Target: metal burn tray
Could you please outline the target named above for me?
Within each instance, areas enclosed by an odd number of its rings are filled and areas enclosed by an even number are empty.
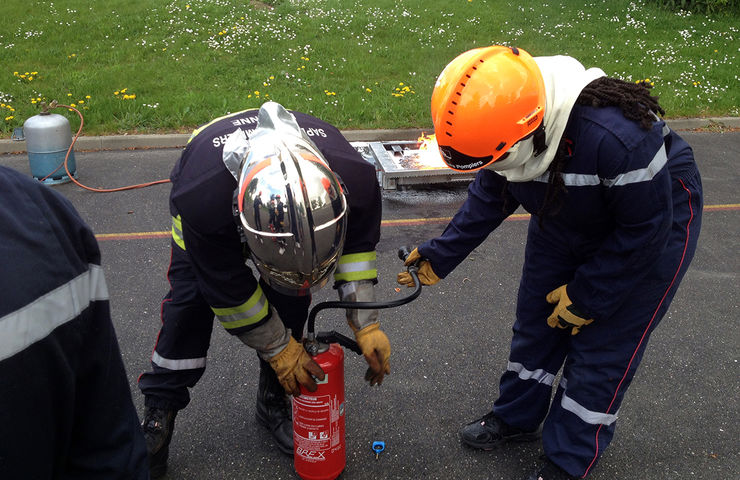
[[[418,140],[410,141],[362,142],[352,142],[353,146],[361,153],[366,160],[375,165],[379,183],[384,190],[392,190],[404,186],[438,184],[445,184],[461,182],[470,182],[475,176],[475,172],[458,172],[447,167],[440,158],[435,145],[427,150],[421,149],[423,142]]]

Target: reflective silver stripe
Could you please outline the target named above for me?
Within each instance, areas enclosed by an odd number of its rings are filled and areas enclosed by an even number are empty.
[[[374,260],[371,261],[366,261],[356,262],[350,263],[338,264],[336,270],[337,273],[349,273],[369,271],[377,271],[377,262]]]
[[[241,305],[234,307],[221,308],[211,307],[223,327],[227,329],[234,329],[257,323],[267,317],[269,311],[269,307],[267,299],[259,285],[257,289],[247,301]]]
[[[596,186],[602,183],[602,179],[596,175],[569,173],[560,173],[566,186]],[[534,179],[533,181],[543,183],[548,183],[550,174],[551,173],[547,172],[546,173]]]
[[[164,358],[155,351],[152,355],[152,362],[160,367],[172,370],[186,370],[200,368],[205,368],[206,364],[206,357],[187,359],[182,359],[176,360]]]
[[[89,306],[91,302],[108,300],[109,296],[102,268],[98,265],[90,264],[89,269],[66,283],[44,295],[18,310],[0,318],[0,360],[8,358],[25,349],[34,343],[46,337],[56,328],[76,318]]]
[[[348,281],[371,280],[377,278],[377,252],[373,251],[369,252],[364,252],[342,255],[339,260],[334,275],[335,281]]]
[[[533,379],[540,383],[552,386],[556,375],[551,374],[544,370],[540,369],[533,371],[527,370],[522,364],[514,362],[508,362],[507,370],[517,373],[519,378],[523,380]]]
[[[566,395],[564,391],[561,401],[561,405],[564,409],[573,413],[587,423],[596,425],[600,424],[609,425],[615,421],[616,421],[618,413],[616,414],[608,414],[590,411],[579,404],[574,400]],[[566,391],[568,382],[566,378],[562,377],[558,385]]]
[[[603,184],[608,187],[615,186],[623,186],[629,184],[649,181],[667,164],[667,156],[665,148],[663,144],[646,168],[636,170],[624,173],[612,179],[604,179]]]
[[[649,181],[667,164],[667,156],[665,146],[663,144],[646,168],[626,172],[610,179],[603,179],[596,175],[569,173],[565,173],[561,174],[566,187],[595,186],[601,184],[607,187],[618,186],[623,186],[629,184]],[[545,173],[532,181],[543,183],[547,183],[549,179],[549,172]]]
[[[561,401],[561,406],[565,409],[575,414],[582,420],[587,423],[594,425],[602,424],[608,426],[615,422],[617,419],[617,414],[609,414],[591,411],[587,409],[565,394],[564,392]]]
[[[573,173],[569,174],[562,174],[566,186],[592,186],[599,185],[602,181],[598,176],[594,175],[576,174]]]

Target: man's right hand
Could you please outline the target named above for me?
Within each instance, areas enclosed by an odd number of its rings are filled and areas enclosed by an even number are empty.
[[[422,258],[416,247],[410,254],[409,254],[404,263],[407,267],[417,262],[418,262],[418,272],[417,274],[422,285],[433,285],[439,282],[440,278],[435,273],[432,268],[431,263],[426,259],[422,259]],[[397,275],[397,283],[410,287],[414,287],[415,283],[412,277],[408,271],[403,271]]]
[[[301,344],[291,337],[285,348],[269,359],[269,363],[276,373],[279,381],[288,395],[300,396],[300,384],[312,392],[316,391],[317,384],[313,377],[324,380],[325,374],[319,365],[310,357]]]

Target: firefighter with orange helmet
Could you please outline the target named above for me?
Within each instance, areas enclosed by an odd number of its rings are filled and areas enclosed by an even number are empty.
[[[215,120],[194,132],[171,174],[170,210],[173,217],[171,259],[168,275],[170,290],[162,302],[162,324],[151,359],[151,370],[140,375],[139,386],[146,399],[142,428],[147,442],[151,475],[155,478],[165,474],[176,414],[190,402],[189,391],[204,373],[214,315],[228,332],[258,352],[260,371],[255,415],[259,423],[270,430],[278,448],[286,454],[293,455],[291,404],[286,394],[298,395],[300,385],[313,392],[324,373],[300,344],[313,292],[333,279],[341,301],[375,301],[374,290],[377,275],[375,246],[379,240],[381,213],[380,190],[373,166],[364,160],[334,126],[301,112],[291,112],[270,101],[258,110],[241,111]],[[347,320],[369,365],[366,378],[371,385],[380,384],[389,371],[390,343],[379,326],[377,310],[347,309]],[[271,224],[275,206],[261,198],[278,198],[280,226]],[[245,261],[250,260],[260,274],[257,279]]]
[[[430,286],[446,276],[519,206],[531,214],[508,365],[500,379],[499,395],[489,413],[461,428],[461,441],[474,448],[491,449],[505,443],[542,439],[545,461],[527,480],[581,479],[589,474],[613,436],[619,407],[639,364],[651,334],[667,310],[695,252],[701,224],[702,182],[689,145],[657,116],[664,113],[647,85],[609,78],[598,68],[585,69],[577,60],[567,56],[535,57],[514,47],[494,46],[467,51],[453,60],[438,77],[432,97],[432,117],[441,156],[451,169],[478,172],[465,202],[440,235],[419,245],[407,259],[407,264],[419,262],[419,281]],[[400,284],[414,283],[405,271],[397,276]],[[552,387],[562,367],[562,377],[551,402]]]

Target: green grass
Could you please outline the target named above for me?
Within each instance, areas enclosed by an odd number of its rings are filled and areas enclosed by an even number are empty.
[[[693,116],[739,116],[740,96],[738,85],[739,16],[713,16],[665,11],[651,2],[614,0],[591,2],[564,1],[551,3],[466,0],[325,0],[281,0],[265,3],[241,0],[108,1],[66,0],[62,2],[3,0],[0,33],[0,130],[4,136],[39,111],[39,101],[54,101],[78,107],[85,117],[84,134],[186,132],[212,118],[274,100],[290,108],[314,114],[344,129],[365,128],[430,127],[429,101],[436,76],[453,57],[470,48],[494,44],[516,45],[535,55],[567,54],[579,59],[586,67],[599,66],[609,75],[632,81],[650,79],[669,118]],[[66,113],[75,129],[79,124],[76,115],[58,108],[55,113]]]

